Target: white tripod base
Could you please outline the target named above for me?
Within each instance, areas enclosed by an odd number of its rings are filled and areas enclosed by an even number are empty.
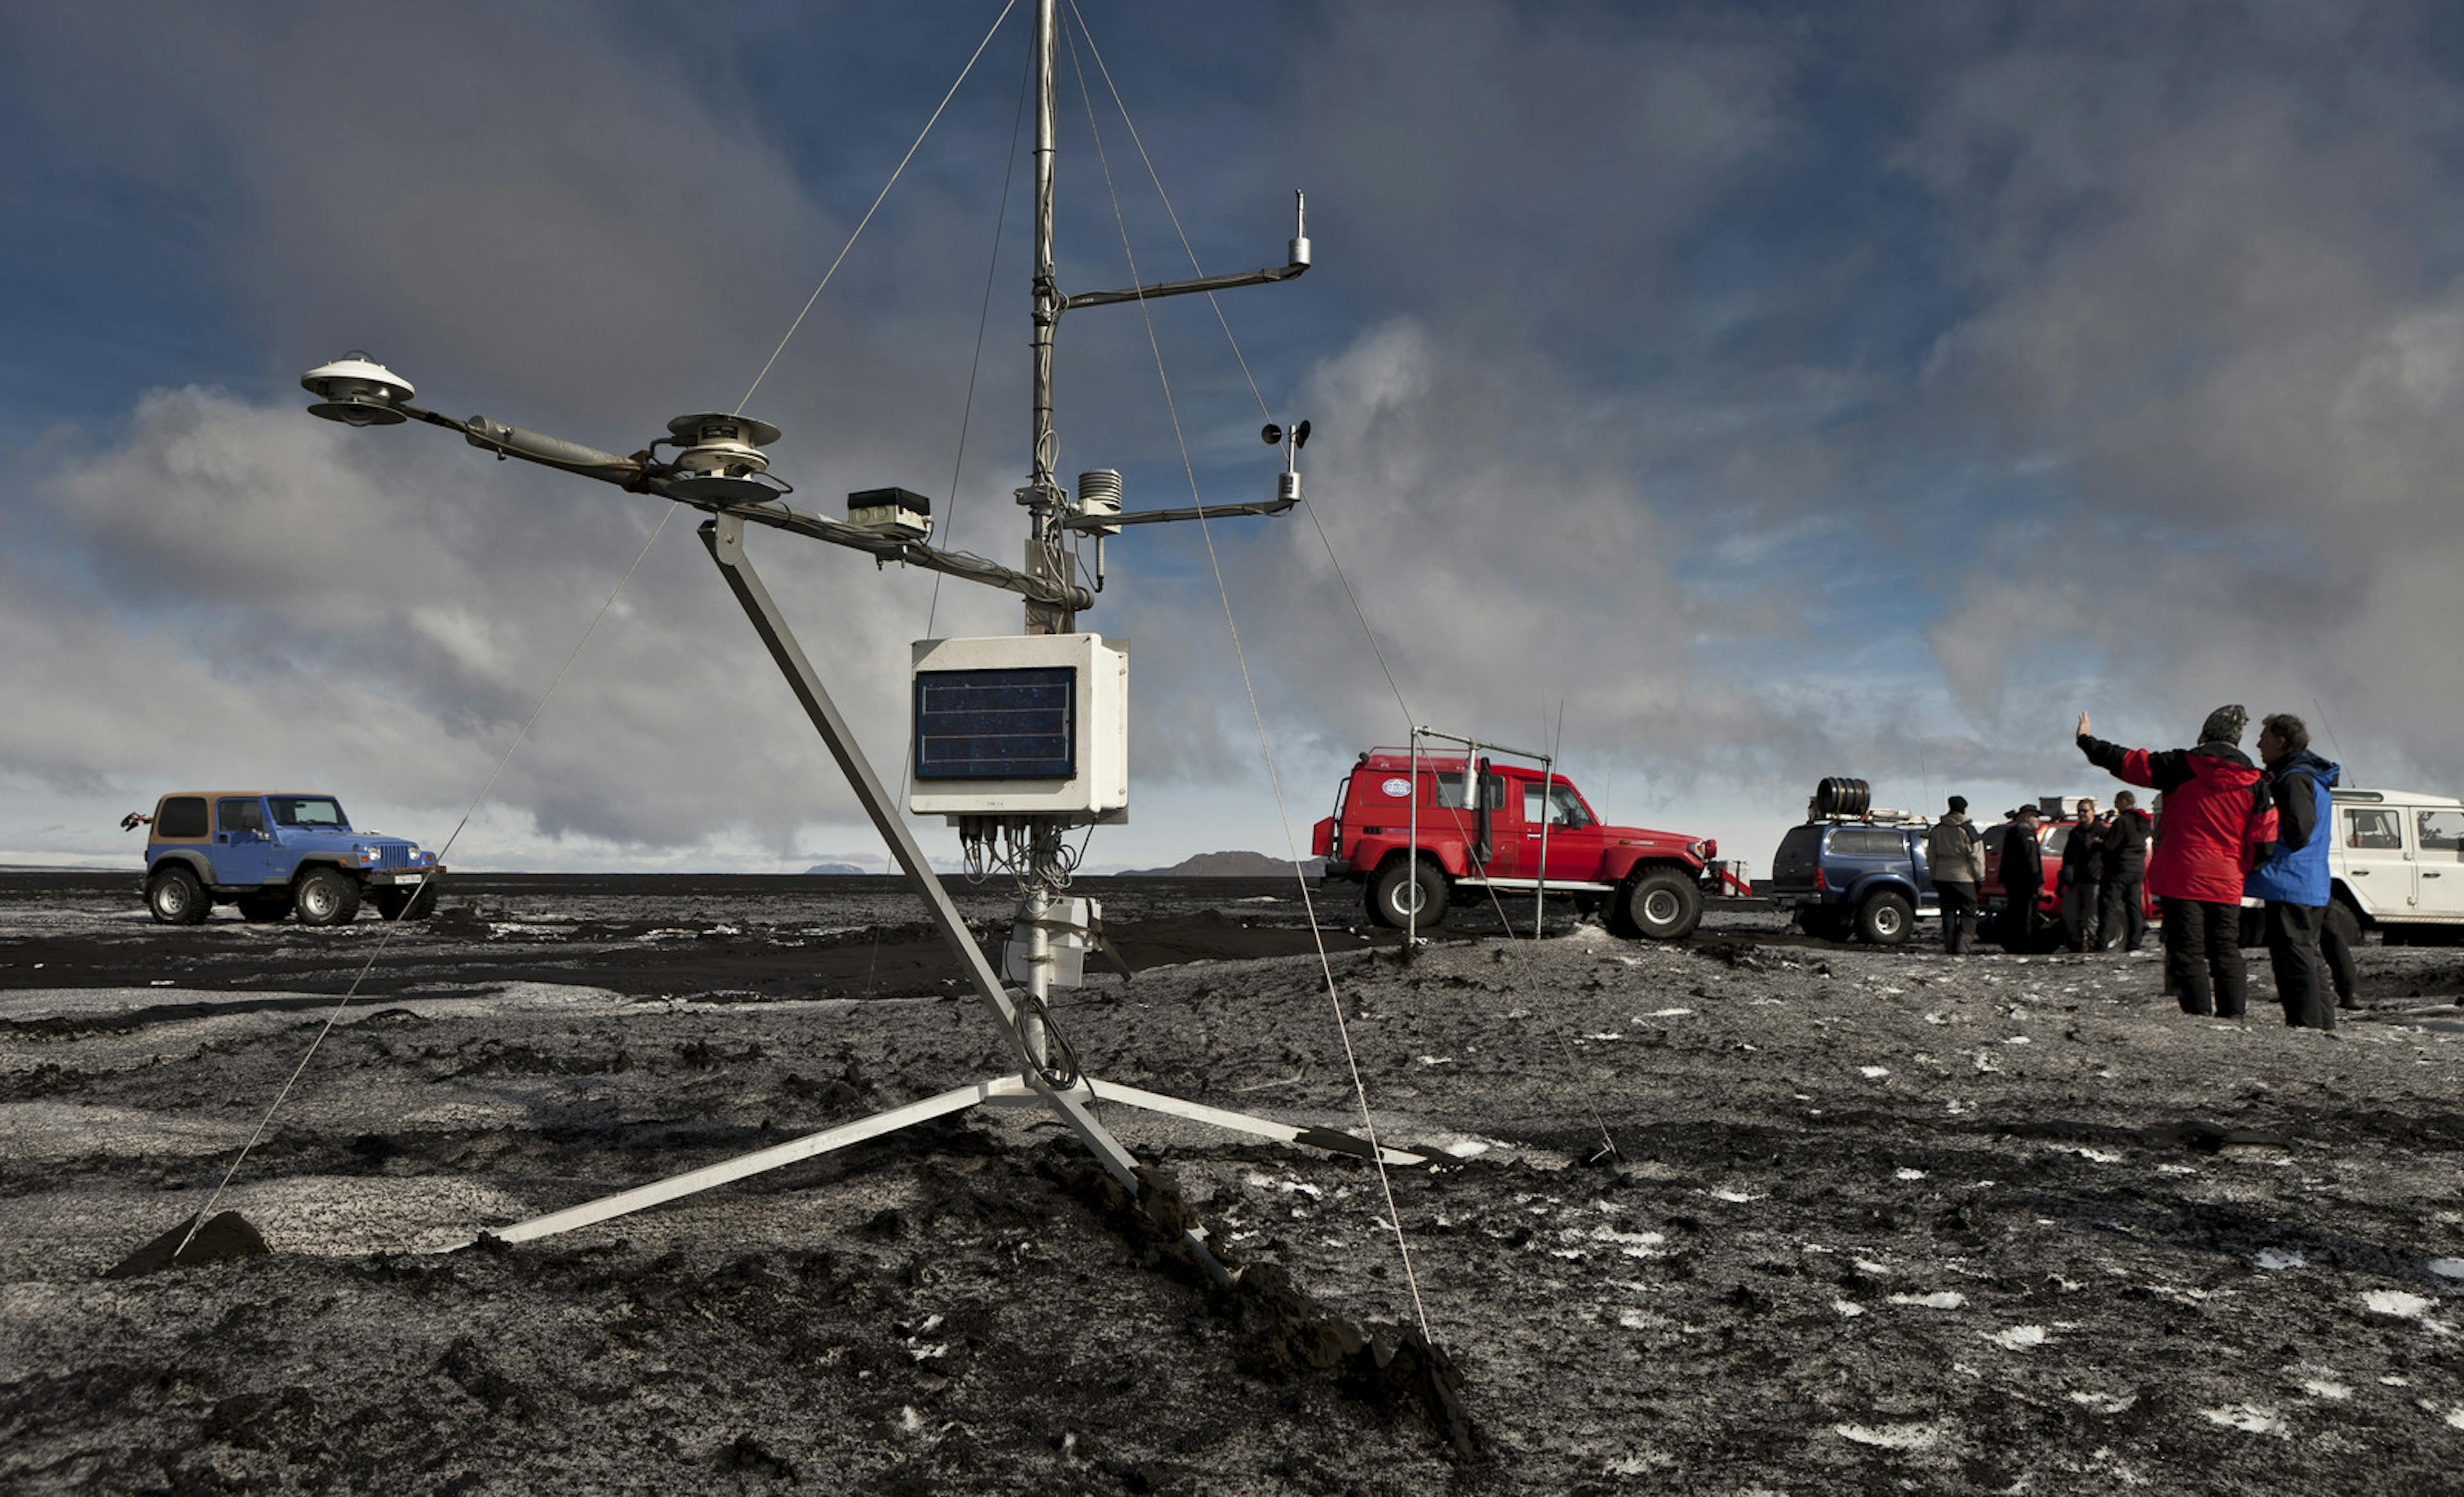
[[[1066,1091],[1039,1088],[1021,1075],[1006,1074],[734,1158],[494,1230],[498,1241],[518,1243],[561,1233],[657,1205],[755,1175],[807,1159],[973,1106],[1050,1108],[1089,1142],[1108,1164],[1129,1156],[1088,1108],[1093,1102],[1115,1103],[1287,1143],[1301,1144],[1394,1165],[1426,1163],[1424,1156],[1379,1146],[1339,1130],[1299,1127],[1128,1087],[1085,1079]],[[1220,1270],[1199,1233],[1187,1234],[1203,1263]]]

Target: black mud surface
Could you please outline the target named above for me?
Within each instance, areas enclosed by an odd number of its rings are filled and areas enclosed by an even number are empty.
[[[7,1491],[1764,1492],[2454,1492],[2464,1463],[2464,1090],[2456,1072],[2464,952],[2365,949],[2369,1008],[2331,1037],[2180,1016],[2145,958],[1969,958],[1793,942],[1769,915],[1724,911],[1689,944],[1648,948],[1559,923],[1535,942],[1488,932],[1402,959],[1330,892],[1331,998],[1290,885],[1089,880],[1134,978],[1099,970],[1055,1014],[1092,1075],[1309,1127],[1361,1129],[1346,1036],[1382,1140],[1436,1161],[1395,1171],[1105,1105],[1102,1117],[1148,1163],[1155,1211],[1202,1222],[1243,1277],[1220,1290],[1042,1113],[971,1111],[573,1233],[508,1245],[484,1231],[964,1085],[1003,1069],[1004,1048],[888,880],[458,880],[438,921],[399,930],[201,1232],[216,1251],[166,1259],[387,928],[152,927],[124,879],[10,876],[0,879],[0,1482]],[[984,891],[964,903],[997,927],[1007,900]]]

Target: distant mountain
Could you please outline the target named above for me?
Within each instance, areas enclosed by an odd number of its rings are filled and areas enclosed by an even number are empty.
[[[834,862],[812,865],[803,870],[804,875],[853,876],[866,875],[869,870],[854,865]]]
[[[1170,868],[1124,870],[1122,876],[1252,878],[1292,877],[1292,862],[1250,851],[1232,850],[1197,854]],[[1302,863],[1302,870],[1312,878],[1323,873],[1322,860],[1310,859]]]

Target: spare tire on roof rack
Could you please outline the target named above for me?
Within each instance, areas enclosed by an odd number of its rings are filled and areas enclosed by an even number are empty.
[[[1859,817],[1866,815],[1871,807],[1870,789],[1867,781],[1830,776],[1819,782],[1815,799],[1816,811],[1820,816]]]

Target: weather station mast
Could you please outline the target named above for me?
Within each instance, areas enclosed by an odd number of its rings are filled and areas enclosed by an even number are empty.
[[[360,428],[420,422],[460,432],[472,446],[703,511],[701,540],[1018,1060],[1019,1069],[743,1156],[492,1230],[513,1243],[573,1229],[796,1162],[972,1106],[1042,1108],[1058,1115],[1134,1198],[1141,1193],[1136,1161],[1095,1113],[1097,1104],[1125,1105],[1238,1132],[1401,1165],[1423,1160],[1350,1134],[1234,1112],[1087,1076],[1049,1014],[1051,993],[1082,983],[1084,957],[1101,927],[1095,901],[1064,896],[1077,860],[1068,834],[1128,819],[1128,650],[1077,627],[1095,596],[1080,580],[1075,543],[1092,541],[1096,588],[1101,588],[1104,542],[1130,526],[1285,514],[1302,500],[1297,460],[1309,425],[1264,428],[1282,459],[1272,499],[1172,509],[1124,510],[1120,473],[1106,468],[1081,473],[1074,495],[1058,483],[1053,373],[1055,337],[1066,312],[1292,280],[1311,263],[1302,199],[1284,264],[1255,271],[1065,295],[1054,269],[1056,0],[1036,0],[1030,84],[1035,99],[1030,465],[1015,498],[1028,517],[1023,568],[933,546],[929,499],[900,487],[849,493],[845,521],[792,507],[793,488],[769,471],[779,429],[737,412],[683,414],[645,449],[625,456],[477,416],[461,421],[413,405],[414,385],[359,351],[304,374],[312,414]],[[924,640],[913,645],[909,811],[954,825],[969,870],[999,869],[1015,875],[1021,898],[999,968],[979,945],[754,566],[744,542],[747,525],[778,530],[998,587],[1023,598],[1023,631],[1018,635]],[[1183,1245],[1219,1280],[1226,1273],[1198,1227],[1182,1228]]]

